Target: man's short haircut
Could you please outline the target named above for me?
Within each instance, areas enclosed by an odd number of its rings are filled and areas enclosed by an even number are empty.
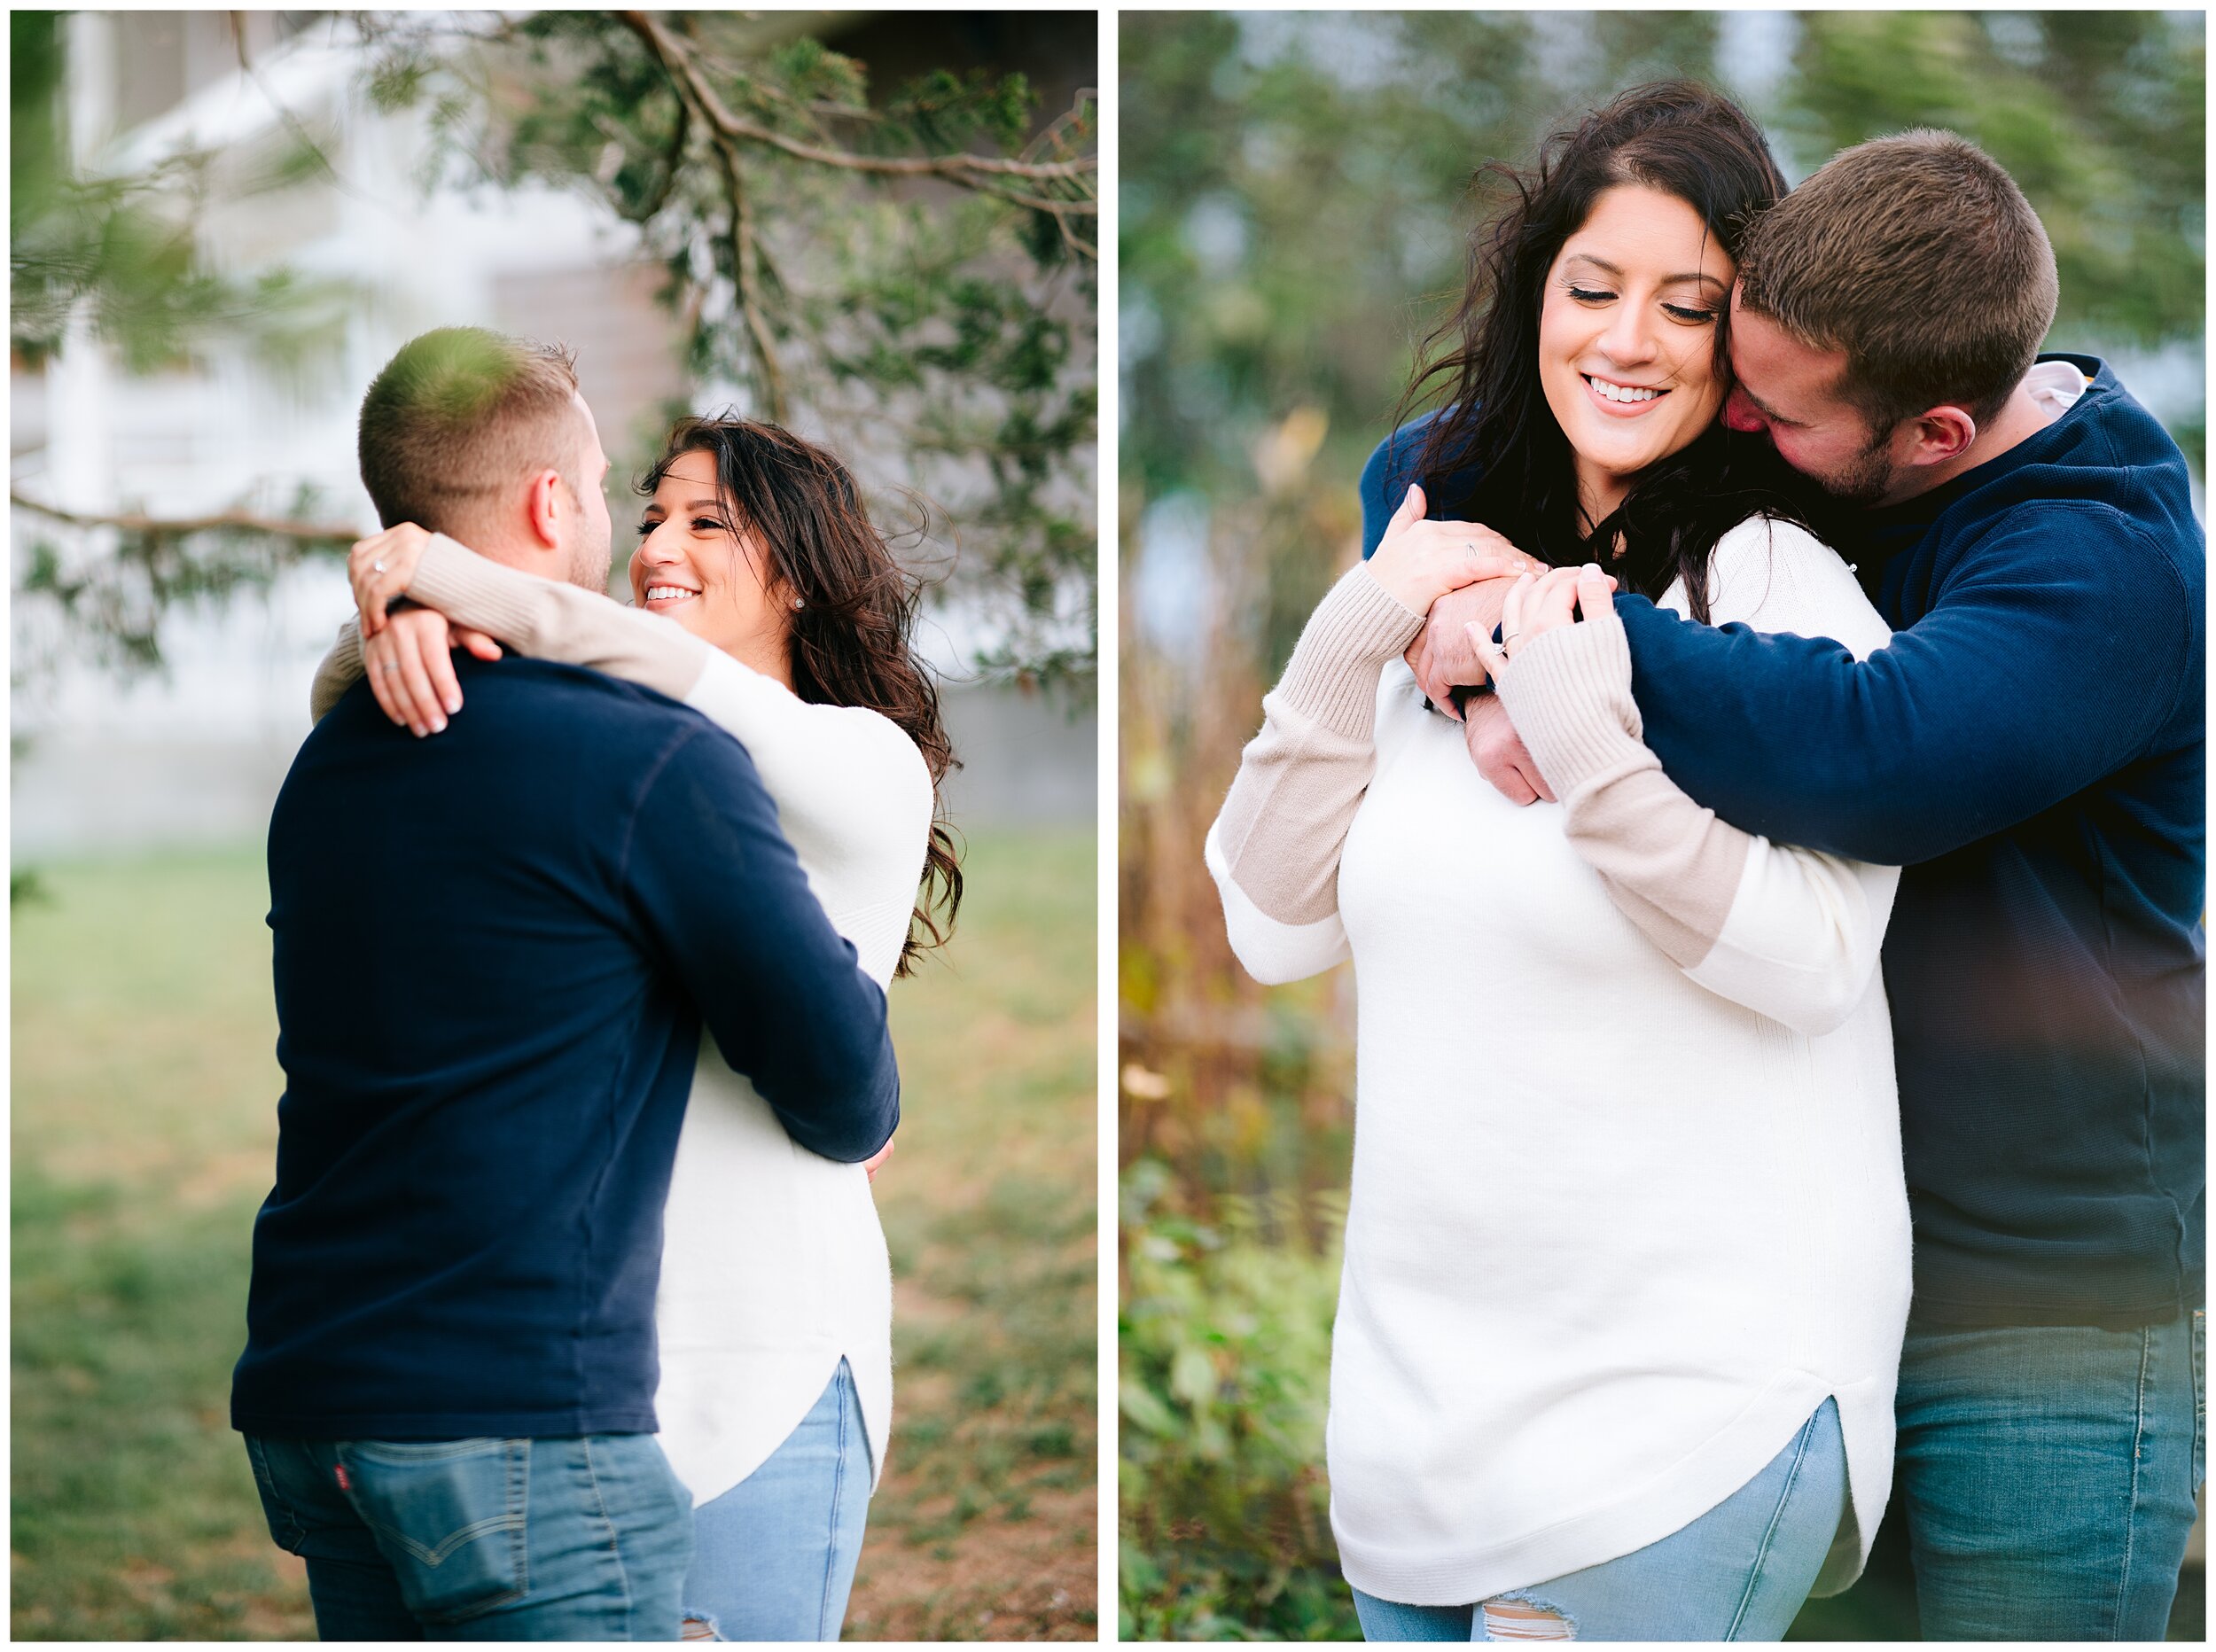
[[[2052,246],[2035,212],[2006,171],[1969,141],[1947,131],[1923,129],[1867,142],[1842,152],[1755,222],[1739,258],[1740,303],[1814,349],[1844,351],[1847,359],[1840,392],[1867,416],[1877,435],[1937,404],[1960,404],[1982,425],[1994,417],[2033,362],[2056,314],[2059,289]]]
[[[362,478],[385,527],[407,520],[461,537],[488,524],[486,518],[511,487],[546,468],[556,469],[574,495],[588,482],[580,473],[582,425],[574,401],[579,386],[569,351],[472,327],[454,327],[425,332],[403,345],[368,388],[359,418],[358,449]]]

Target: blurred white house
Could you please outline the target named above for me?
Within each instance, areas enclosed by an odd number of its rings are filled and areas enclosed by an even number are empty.
[[[688,386],[676,362],[675,324],[653,302],[654,273],[633,264],[635,230],[590,201],[543,188],[425,191],[418,180],[431,136],[422,112],[380,113],[365,99],[348,24],[327,12],[77,12],[66,20],[71,150],[91,166],[134,169],[176,150],[245,153],[296,128],[315,134],[335,173],[219,205],[203,221],[204,253],[237,271],[277,265],[347,277],[366,295],[347,317],[335,357],[284,375],[217,351],[198,370],[129,378],[96,344],[76,339],[43,370],[11,370],[11,484],[26,496],[86,513],[136,509],[163,517],[220,510],[247,498],[281,509],[303,481],[321,493],[318,520],[376,526],[355,466],[355,419],[361,393],[401,342],[434,325],[473,323],[569,345],[618,469],[652,452],[662,403],[674,396],[702,409],[746,402],[736,386]],[[306,695],[312,667],[350,607],[341,570],[325,564],[291,573],[262,601],[249,595],[218,611],[173,612],[162,631],[167,673],[129,683],[78,660],[46,663],[35,612],[17,614],[12,836],[18,861],[179,841],[254,839],[308,726]],[[926,627],[926,650],[949,675],[948,721],[966,767],[951,784],[957,817],[972,821],[1092,820],[1096,768],[1094,723],[1012,690],[960,687],[965,647],[977,642],[975,616],[943,611]],[[839,30],[845,51],[869,14],[769,14],[762,27]],[[17,556],[35,523],[12,510]]]

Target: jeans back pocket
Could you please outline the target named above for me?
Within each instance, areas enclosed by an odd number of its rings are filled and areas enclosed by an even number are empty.
[[[527,1531],[530,1439],[476,1438],[425,1443],[353,1440],[339,1446],[338,1459],[349,1500],[375,1535],[379,1551],[393,1568],[402,1600],[414,1615],[429,1625],[457,1623],[519,1599],[528,1591]]]

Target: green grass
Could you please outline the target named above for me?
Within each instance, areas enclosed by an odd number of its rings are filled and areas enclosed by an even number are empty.
[[[242,1344],[250,1222],[270,1179],[277,1094],[261,857],[246,849],[43,868],[41,896],[13,909],[12,1626],[17,1639],[311,1638],[302,1570],[269,1543],[244,1456],[225,1420],[230,1370]],[[893,994],[907,1098],[901,1148],[878,1184],[902,1288],[899,1423],[856,1598],[870,1633],[979,1610],[969,1533],[985,1530],[1082,1558],[1083,1592],[1033,1615],[1026,1633],[1065,1633],[1092,1613],[1093,858],[1089,833],[977,835],[967,863],[972,894],[949,955]],[[1057,1494],[1056,1477],[1082,1481],[1082,1500]]]
[[[905,1075],[900,1147],[875,1184],[895,1270],[895,1419],[887,1475],[876,1497],[847,1629],[848,1639],[1092,1638],[1095,1620],[1096,1257],[1093,836],[1087,832],[1014,842],[972,838],[964,906],[954,947],[894,991],[894,1031]]]

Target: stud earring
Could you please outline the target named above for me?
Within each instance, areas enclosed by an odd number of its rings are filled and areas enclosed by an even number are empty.
[[[804,607],[804,603],[802,599],[796,597],[792,599],[791,605],[792,609],[796,612],[801,611]]]

